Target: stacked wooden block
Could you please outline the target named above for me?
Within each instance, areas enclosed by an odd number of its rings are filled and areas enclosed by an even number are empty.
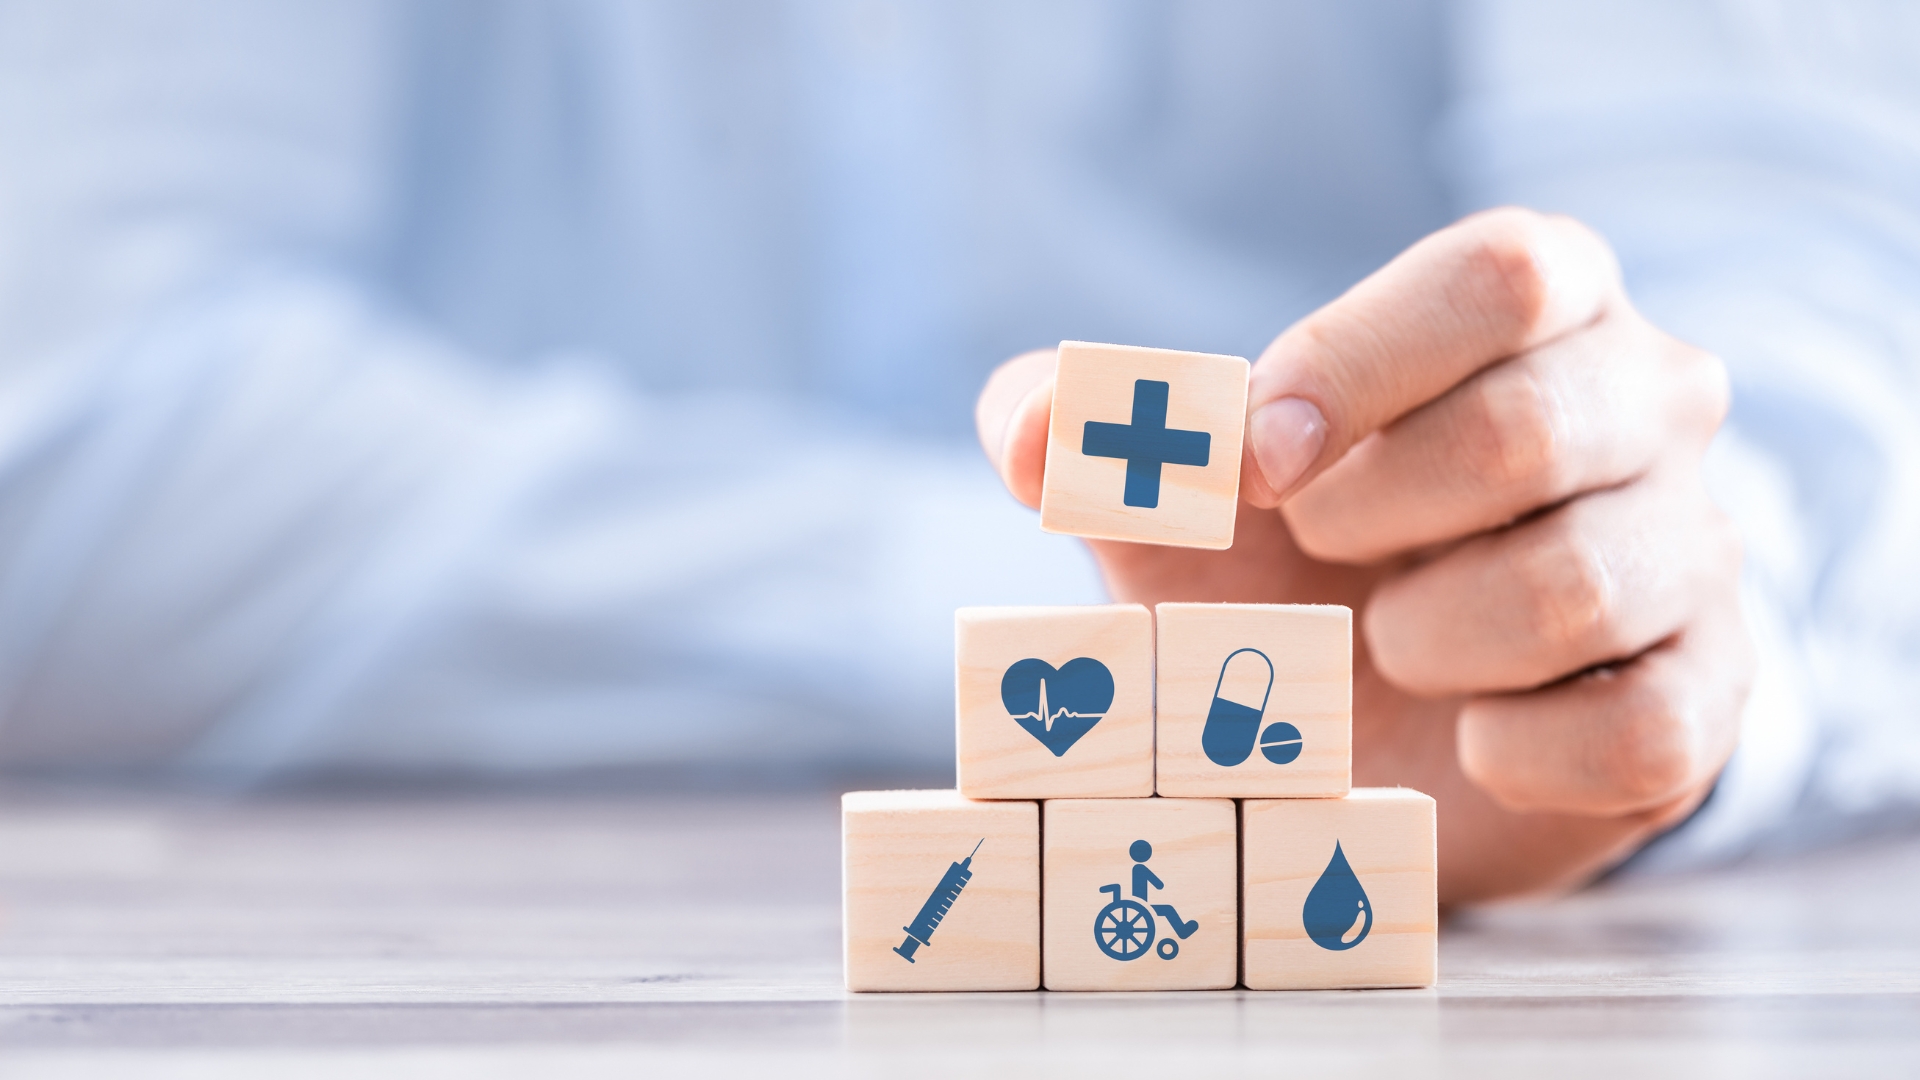
[[[957,791],[852,792],[843,798],[846,984],[854,991],[1283,989],[1427,986],[1436,978],[1435,809],[1432,798],[1408,789],[1351,789],[1351,611],[1333,606],[1172,603],[1071,608],[969,608],[956,613]],[[1230,545],[1245,398],[1244,359],[1063,344],[1042,513],[1066,503],[1055,484],[1081,503],[1062,530],[1122,538],[1134,517],[1144,522],[1133,539],[1217,548]],[[1142,428],[1187,437],[1165,446],[1127,434]],[[1230,457],[1232,478],[1177,475],[1223,468]],[[1129,452],[1159,457],[1152,478]],[[1179,513],[1158,520],[1154,501],[1174,504]],[[1131,399],[1113,388],[1136,383]]]

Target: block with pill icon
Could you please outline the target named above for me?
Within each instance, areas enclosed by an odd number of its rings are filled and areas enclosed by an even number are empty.
[[[1059,346],[1041,503],[1041,528],[1046,531],[1099,538],[1212,549],[1231,547],[1237,508],[1250,364],[1241,357],[1069,341]]]
[[[1236,985],[1238,951],[1236,817],[1231,799],[1055,799],[1043,803],[1044,981],[1047,989],[1088,991],[1226,989]]]
[[[1352,711],[1352,612],[1345,606],[1165,603],[1156,606],[1156,793],[1171,797],[1330,798],[1346,795],[1351,785]]]
[[[1151,613],[1140,604],[1071,607],[961,608],[955,617],[957,787],[972,798],[1120,798],[1149,796],[1153,789],[1153,630]]]
[[[1040,843],[1038,803],[1026,801],[974,801],[952,790],[851,792],[842,796],[844,971],[849,991],[946,991],[1035,990],[1040,984]]]
[[[1407,788],[1357,788],[1339,799],[1250,799],[1240,803],[1242,960],[1244,984],[1251,989],[1345,989],[1431,986],[1437,977],[1437,912],[1436,803],[1430,796]]]

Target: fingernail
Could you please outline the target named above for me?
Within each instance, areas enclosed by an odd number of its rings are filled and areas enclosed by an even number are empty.
[[[1254,457],[1269,488],[1277,495],[1287,493],[1318,457],[1326,440],[1326,422],[1320,411],[1312,402],[1296,397],[1285,397],[1262,406],[1250,416],[1249,435]]]

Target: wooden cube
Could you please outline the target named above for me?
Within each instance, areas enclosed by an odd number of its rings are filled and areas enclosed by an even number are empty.
[[[1039,813],[1036,802],[983,802],[966,799],[955,791],[849,792],[842,797],[844,958],[846,985],[851,991],[944,991],[1033,990],[1039,987],[1040,939]]]
[[[1241,357],[1067,341],[1059,346],[1041,505],[1041,526],[1044,531],[1099,538],[1214,549],[1231,547],[1237,505],[1250,365]]]
[[[1236,981],[1238,930],[1235,889],[1237,870],[1235,807],[1229,799],[1153,799],[1051,800],[1043,804],[1044,982],[1049,990],[1167,990],[1232,988]]]
[[[1339,797],[1351,786],[1352,671],[1351,610],[1343,606],[1167,603],[1157,606],[1156,792],[1167,797]]]
[[[956,710],[958,789],[971,798],[1142,797],[1153,791],[1153,693],[1152,616],[1138,604],[1076,607],[960,608],[956,613]]]
[[[1243,979],[1249,989],[1332,989],[1430,986],[1437,978],[1437,921],[1435,800],[1406,788],[1360,788],[1341,799],[1247,800],[1241,804]]]

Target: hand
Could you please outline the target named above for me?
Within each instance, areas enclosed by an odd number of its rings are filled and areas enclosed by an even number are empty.
[[[1355,609],[1354,783],[1414,786],[1438,798],[1442,903],[1577,886],[1692,812],[1731,753],[1754,662],[1738,608],[1739,540],[1703,488],[1700,460],[1727,407],[1727,381],[1720,361],[1661,332],[1632,309],[1606,243],[1573,220],[1510,209],[1478,214],[1430,236],[1275,340],[1252,368],[1243,481],[1234,547],[1221,553],[1093,540],[1090,544],[1116,601],[1339,602]],[[1049,350],[1011,359],[989,379],[976,408],[982,442],[1015,497],[1039,505],[1055,355]]]

